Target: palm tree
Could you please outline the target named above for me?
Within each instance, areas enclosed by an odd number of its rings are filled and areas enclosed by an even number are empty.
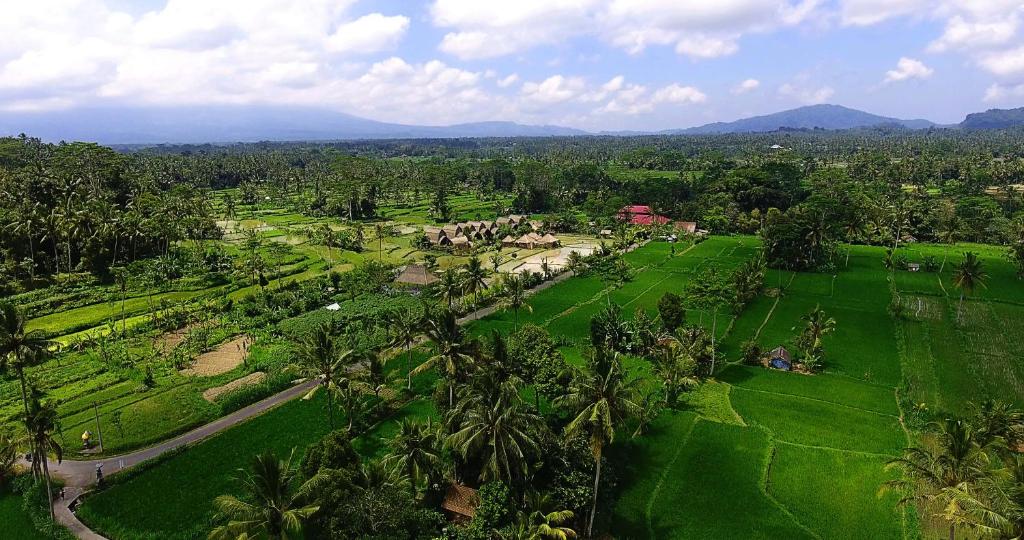
[[[496,252],[489,259],[491,263],[492,267],[492,272],[496,274],[499,272],[499,268],[503,261],[503,259],[500,253]]]
[[[408,313],[402,312],[394,312],[389,316],[389,321],[393,334],[393,345],[405,347],[406,354],[407,388],[411,390],[412,386],[412,360],[413,356],[411,346],[420,333],[423,322],[422,317],[418,316],[412,316]]]
[[[812,311],[802,317],[806,324],[797,341],[804,354],[804,362],[808,368],[813,368],[820,360],[822,352],[822,341],[824,337],[834,331],[836,326],[836,321],[830,317],[821,309],[819,304]]]
[[[595,475],[591,508],[587,528],[587,537],[592,536],[593,523],[596,512],[597,500],[601,471],[601,461],[603,449],[614,441],[615,429],[640,412],[640,407],[633,399],[636,380],[628,381],[624,378],[618,353],[614,353],[603,375],[596,357],[591,362],[591,369],[575,378],[570,386],[568,393],[558,399],[559,404],[574,412],[575,416],[565,429],[565,437],[570,440],[582,436],[588,438],[595,463]]]
[[[545,513],[538,511],[534,511],[528,518],[529,535],[528,538],[532,540],[568,540],[577,536],[576,532],[572,529],[563,525],[574,518],[574,513],[569,510],[562,510]]]
[[[957,320],[960,321],[962,313],[962,307],[966,293],[967,294],[973,293],[977,287],[984,287],[988,276],[982,267],[982,263],[975,253],[971,252],[966,252],[963,260],[954,273],[953,278],[953,283],[960,291],[960,298],[958,307]]]
[[[975,432],[975,436],[981,446],[997,443],[997,449],[1015,452],[1024,440],[1024,412],[1015,409],[1010,403],[988,399],[972,407],[974,414],[972,421]]]
[[[478,292],[486,288],[485,278],[487,277],[487,271],[483,266],[481,261],[478,257],[474,256],[468,260],[465,275],[465,289],[468,294],[474,294],[474,301]]]
[[[949,521],[949,539],[955,540],[956,525],[965,517],[965,507],[955,504],[963,490],[972,490],[987,474],[989,459],[985,446],[979,445],[973,426],[962,420],[947,419],[943,422],[935,424],[938,430],[935,449],[916,447],[905,448],[902,456],[889,461],[886,466],[886,470],[899,469],[904,473],[903,478],[890,481],[883,485],[882,491],[895,489],[906,493],[899,504],[917,501],[936,504],[944,510],[937,515]]]
[[[521,276],[516,274],[509,274],[504,281],[504,289],[507,302],[514,312],[514,331],[518,331],[518,321],[520,309],[525,307],[528,311],[532,312],[532,306],[526,303],[527,291],[525,282]]]
[[[387,236],[389,232],[387,227],[382,223],[376,223],[374,226],[374,235],[378,242],[379,260],[382,262],[383,251],[382,248],[383,239]]]
[[[320,388],[327,388],[327,405],[330,429],[334,430],[334,408],[332,398],[337,389],[337,379],[349,362],[352,354],[351,350],[342,351],[332,335],[328,324],[322,324],[314,329],[305,339],[296,345],[297,367],[306,376],[319,378],[321,383],[304,396],[303,400],[310,400]]]
[[[41,465],[43,477],[45,481],[50,511],[51,521],[54,517],[53,504],[53,495],[51,485],[51,478],[48,466],[48,458],[52,453],[60,464],[62,460],[63,449],[53,436],[55,431],[59,431],[59,422],[56,407],[52,402],[41,404],[37,398],[33,397],[27,420],[28,436],[35,451],[33,455],[33,462]]]
[[[540,417],[526,410],[516,386],[512,384],[492,385],[484,395],[467,395],[458,408],[450,412],[453,419],[457,419],[457,429],[448,437],[446,444],[466,460],[477,460],[483,464],[480,474],[480,481],[500,481],[511,487],[526,476],[530,462],[540,452],[539,447],[530,431],[540,423]]]
[[[426,423],[417,422],[407,418],[402,421],[399,431],[391,441],[391,452],[385,459],[407,475],[414,490],[424,480],[427,484],[433,474],[442,461],[438,446],[437,430],[433,426],[429,418]]]
[[[983,536],[989,536],[997,538],[1021,538],[1024,534],[1024,458],[1017,453],[1004,458],[1005,467],[992,471],[978,482],[978,486],[960,486],[952,489],[953,497],[952,503],[946,508],[956,508],[957,524],[965,525],[976,530]]]
[[[39,330],[27,331],[25,314],[10,303],[2,303],[0,307],[0,373],[13,371],[19,379],[22,398],[25,413],[26,427],[30,415],[29,406],[28,382],[25,371],[28,367],[42,363],[48,356],[51,348],[56,346],[54,342],[47,339],[45,333]],[[39,471],[38,459],[33,464],[33,470],[37,475]],[[33,447],[33,455],[38,454]]]
[[[231,495],[223,495],[216,498],[214,504],[220,517],[227,520],[227,524],[216,527],[209,535],[210,540],[233,540],[243,538],[266,538],[276,540],[299,540],[303,538],[302,530],[305,521],[318,510],[319,506],[310,504],[325,478],[319,474],[299,485],[299,470],[292,466],[293,451],[287,460],[280,460],[269,451],[255,457],[252,466],[252,472],[243,472],[242,484],[246,493],[244,500]]]
[[[435,354],[411,372],[416,375],[438,365],[448,379],[449,389],[449,408],[454,407],[454,381],[462,373],[466,366],[475,363],[471,345],[467,343],[462,329],[458,324],[453,311],[443,310],[438,315],[427,317],[426,333],[435,345]]]
[[[365,386],[358,382],[345,377],[337,378],[335,393],[339,403],[345,412],[348,422],[346,429],[347,432],[351,432],[356,419],[364,410],[363,389]]]
[[[441,275],[440,281],[438,283],[438,291],[440,295],[447,303],[448,310],[452,310],[454,301],[462,293],[463,284],[457,271],[453,268],[447,268]]]

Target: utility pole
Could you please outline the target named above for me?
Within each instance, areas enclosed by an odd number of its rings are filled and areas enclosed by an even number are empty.
[[[103,450],[103,441],[101,427],[98,412],[98,404],[94,400],[94,411],[97,433],[100,451],[102,454]]]

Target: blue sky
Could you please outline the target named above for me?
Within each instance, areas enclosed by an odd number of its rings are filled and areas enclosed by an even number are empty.
[[[770,112],[813,103],[836,103],[880,114],[953,123],[971,111],[1024,105],[1024,0],[433,0],[429,2],[346,0],[40,0],[7,6],[0,22],[0,110],[27,111],[96,106],[110,107],[259,104],[321,107],[380,120],[416,124],[438,124],[490,120],[559,124],[593,130],[676,128]]]

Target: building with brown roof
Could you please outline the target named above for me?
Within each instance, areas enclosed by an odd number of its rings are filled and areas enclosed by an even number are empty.
[[[432,272],[423,265],[415,264],[411,264],[406,266],[395,280],[398,283],[403,283],[413,285],[424,286],[429,285],[440,280]]]
[[[477,490],[460,484],[451,484],[448,489],[441,505],[443,511],[450,521],[459,524],[465,524],[471,522],[480,503],[480,499]]]

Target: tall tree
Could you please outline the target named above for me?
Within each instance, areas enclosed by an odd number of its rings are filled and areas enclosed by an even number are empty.
[[[352,355],[352,350],[342,350],[331,333],[330,327],[325,323],[317,327],[301,341],[295,347],[298,368],[304,375],[320,378],[320,384],[308,392],[302,399],[307,400],[312,398],[320,388],[326,389],[329,424],[330,428],[334,430],[334,406],[332,398],[334,393],[338,390],[338,378],[342,376]]]
[[[302,540],[303,536],[303,525],[320,507],[311,503],[326,477],[317,475],[301,484],[299,470],[291,464],[294,451],[287,460],[280,460],[271,452],[265,452],[254,457],[251,472],[241,471],[244,475],[242,483],[245,494],[243,499],[229,494],[216,497],[214,504],[220,518],[226,520],[226,524],[216,527],[209,535],[209,540],[227,540],[265,538],[272,540]]]
[[[532,307],[526,301],[527,291],[524,279],[519,274],[509,274],[504,279],[504,290],[507,303],[513,309],[514,315],[514,331],[518,331],[519,314],[521,309],[525,308],[532,313]]]
[[[971,252],[965,252],[963,261],[958,266],[953,275],[953,283],[960,291],[960,297],[958,307],[957,317],[958,323],[961,319],[963,303],[966,295],[972,293],[979,287],[984,287],[988,276],[983,269],[982,263],[975,253]]]
[[[46,338],[45,333],[39,330],[26,331],[26,319],[23,312],[10,303],[2,303],[0,307],[0,373],[14,371],[19,380],[25,415],[24,419],[27,427],[30,414],[30,403],[26,373],[27,368],[41,363],[49,356],[51,349],[56,347],[55,343]],[[41,470],[37,459],[33,463],[33,471],[38,474]],[[33,455],[39,454],[37,449],[33,448]]]
[[[518,486],[527,475],[529,464],[539,454],[539,447],[533,433],[540,422],[540,417],[527,410],[516,386],[512,384],[503,384],[486,390],[483,395],[468,395],[463,398],[467,401],[449,413],[456,419],[456,429],[445,442],[464,459],[482,463],[479,480],[484,481],[500,481],[509,486]]]
[[[587,536],[592,537],[594,519],[596,512],[602,465],[601,461],[604,448],[613,442],[616,429],[640,412],[640,407],[634,400],[636,380],[626,380],[617,352],[611,354],[610,361],[602,361],[595,356],[589,369],[575,377],[567,394],[557,399],[558,404],[567,407],[575,415],[565,429],[565,438],[587,437],[595,463],[595,474],[590,513],[587,524]]]
[[[426,332],[431,341],[435,344],[435,354],[413,370],[414,375],[418,374],[437,366],[448,380],[449,392],[449,408],[454,408],[454,385],[459,376],[471,365],[475,362],[473,346],[467,340],[453,312],[449,310],[442,310],[438,313],[427,316]]]
[[[42,404],[37,398],[33,398],[29,408],[29,412],[27,424],[28,430],[28,435],[35,450],[34,461],[40,463],[46,487],[51,519],[54,519],[53,500],[53,491],[51,485],[51,477],[48,465],[48,457],[54,454],[59,464],[62,460],[63,449],[54,437],[55,432],[59,430],[59,422],[56,407],[53,403]]]
[[[407,475],[414,490],[422,483],[428,482],[442,462],[437,431],[429,419],[426,423],[416,421],[406,418],[401,423],[399,431],[391,441],[391,452],[385,459]]]
[[[975,488],[979,482],[986,477],[989,466],[989,457],[984,446],[979,444],[973,427],[964,420],[947,419],[943,422],[934,424],[937,432],[935,448],[919,447],[906,448],[901,457],[889,461],[885,468],[901,470],[903,477],[883,484],[883,490],[899,490],[905,494],[900,500],[900,504],[919,501],[942,509],[935,514],[949,522],[949,540],[955,540],[957,523],[966,517],[966,508],[955,504],[962,490]]]

